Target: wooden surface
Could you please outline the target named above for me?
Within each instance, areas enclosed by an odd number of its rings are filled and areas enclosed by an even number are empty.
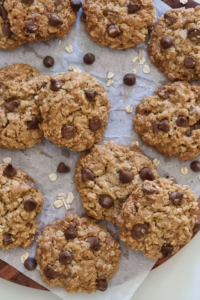
[[[23,286],[29,287],[41,290],[47,290],[47,289],[24,275],[20,272],[8,264],[0,260],[0,278],[2,278],[14,283],[19,284]],[[193,7],[193,8],[200,4],[192,0],[188,0],[187,4],[185,5],[181,4],[178,0],[165,0],[162,2],[164,2],[172,8],[179,8],[184,7],[189,8]],[[156,268],[168,260],[170,258],[160,258],[156,263],[152,269]],[[199,221],[200,219],[200,212],[199,214]],[[199,202],[199,207],[200,205],[200,200]]]

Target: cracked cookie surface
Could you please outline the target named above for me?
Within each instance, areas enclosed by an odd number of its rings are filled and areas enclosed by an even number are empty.
[[[50,140],[58,146],[65,146],[71,150],[80,151],[91,148],[93,144],[99,142],[103,136],[107,125],[110,106],[105,89],[99,84],[95,78],[88,74],[83,73],[66,72],[68,73],[62,73],[56,76],[49,82],[44,91],[40,93],[38,100],[39,100],[41,114],[44,122],[39,126],[43,131],[46,138]]]
[[[182,161],[196,157],[200,152],[200,87],[196,85],[191,85],[186,82],[176,82],[172,83],[168,82],[163,86],[159,87],[156,91],[154,96],[145,97],[136,108],[135,115],[133,119],[133,124],[136,131],[145,143],[156,148],[156,150],[167,157],[178,156],[179,160]]]
[[[77,215],[70,214],[66,214],[65,219],[56,221],[52,224],[45,227],[37,239],[37,261],[40,266],[40,271],[43,281],[51,286],[55,286],[57,285],[65,288],[70,293],[79,293],[83,292],[90,293],[94,292],[98,289],[103,291],[107,288],[109,279],[110,281],[116,272],[117,272],[120,259],[120,254],[121,252],[119,244],[115,241],[105,227],[95,224],[94,220],[87,218],[81,218]]]
[[[26,173],[18,167],[14,167],[5,163],[0,165],[0,249],[18,248],[18,246],[27,247],[31,245],[35,235],[37,231],[35,218],[36,214],[41,213],[43,202],[43,197],[40,191],[36,188],[34,180]]]
[[[138,0],[134,1],[126,0],[85,0],[83,7],[83,12],[85,16],[84,20],[85,24],[85,28],[91,39],[103,47],[108,46],[111,48],[126,49],[133,47],[137,44],[145,41],[145,38],[148,33],[148,29],[152,28],[155,21],[155,11],[153,2],[150,0]]]
[[[116,223],[117,219],[120,215],[122,207],[124,203],[132,192],[137,188],[138,184],[143,182],[146,179],[152,180],[158,177],[156,167],[143,153],[137,146],[132,146],[130,147],[112,142],[101,145],[96,145],[91,149],[89,154],[82,156],[78,162],[76,168],[75,180],[77,188],[81,197],[82,203],[86,210],[88,215],[98,220],[104,219]]]
[[[133,192],[123,207],[121,218],[121,223],[117,224],[122,228],[119,234],[120,239],[133,249],[143,251],[146,256],[153,259],[157,259],[163,257],[169,257],[179,251],[181,247],[189,242],[193,235],[193,231],[195,224],[196,214],[198,210],[198,204],[195,197],[194,192],[190,190],[188,186],[184,185],[184,186],[173,184],[173,179],[159,178],[153,181],[144,181],[144,183]]]
[[[183,8],[177,9],[170,9],[163,15],[159,19],[151,34],[148,44],[148,52],[151,60],[160,72],[164,72],[168,77],[169,79],[174,80],[176,79],[189,81],[192,80],[198,80],[200,77],[199,73],[200,65],[199,50],[200,52],[200,6],[188,9]]]

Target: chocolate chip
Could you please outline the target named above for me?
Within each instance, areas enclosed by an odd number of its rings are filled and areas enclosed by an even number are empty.
[[[54,270],[54,268],[50,265],[48,265],[44,271],[44,273],[47,278],[51,280],[56,279],[58,276],[58,274],[56,270]]]
[[[77,237],[78,236],[77,227],[76,229],[76,224],[72,224],[66,229],[64,234],[65,234],[66,239],[73,239]]]
[[[99,249],[99,242],[98,238],[94,237],[90,237],[86,239],[86,242],[89,243],[90,247],[91,250],[98,251]]]
[[[59,262],[64,265],[70,264],[72,262],[73,256],[71,252],[63,250],[63,251],[60,252],[59,257]]]
[[[196,62],[195,58],[191,56],[187,56],[186,58],[185,56],[184,63],[185,68],[190,69],[194,67],[196,63]]]
[[[109,25],[107,28],[108,35],[112,38],[115,38],[120,35],[121,31],[118,27],[116,27],[113,25]]]
[[[30,130],[38,129],[39,127],[38,128],[39,121],[35,118],[33,116],[32,120],[27,122],[27,128]]]
[[[14,177],[17,173],[17,170],[11,165],[13,164],[8,164],[5,168],[3,172],[3,175],[9,178],[10,178]]]
[[[155,189],[154,189],[151,187],[145,184],[142,186],[143,193],[144,192],[147,194],[154,194],[155,193]]]
[[[89,127],[92,131],[96,131],[98,130],[102,127],[102,123],[101,119],[97,117],[93,117],[89,122]]]
[[[54,58],[50,56],[46,56],[43,61],[43,63],[47,68],[48,66],[48,68],[53,66],[55,61],[54,62]]]
[[[188,31],[187,37],[192,40],[194,40],[198,37],[200,37],[200,30],[197,28],[193,27],[192,29],[191,27]]]
[[[35,189],[35,183],[32,181],[28,179],[28,180],[25,181],[26,184]]]
[[[193,233],[196,234],[200,229],[200,222],[197,220],[195,220],[195,224],[193,229]]]
[[[164,99],[164,100],[169,98],[170,93],[168,92],[166,92],[165,87],[159,87],[157,91],[158,94],[160,98]]]
[[[161,47],[165,50],[171,48],[173,45],[174,47],[174,41],[172,37],[162,37],[160,41],[160,43]]]
[[[51,79],[50,89],[53,91],[58,91],[64,84],[64,82],[55,80],[56,79]]]
[[[166,133],[169,131],[169,123],[167,119],[165,118],[161,120],[157,125],[158,129]]]
[[[30,33],[35,33],[37,31],[38,27],[37,23],[33,20],[28,20],[25,25],[26,30]]]
[[[0,6],[0,15],[2,16],[3,20],[7,20],[8,14],[8,13],[5,8],[4,6]]]
[[[4,233],[3,236],[3,245],[6,246],[12,243],[12,235],[8,233]]]
[[[90,65],[94,63],[95,59],[95,57],[92,53],[88,53],[84,55],[83,60],[85,63],[86,64]]]
[[[132,181],[134,177],[133,173],[131,171],[125,170],[121,170],[119,173],[119,178],[122,183],[128,183]]]
[[[45,88],[47,84],[42,84],[40,88],[40,89],[44,88],[43,89]]]
[[[65,165],[62,161],[58,166],[57,168],[57,172],[60,173],[66,173],[70,172],[70,170],[69,166]]]
[[[129,73],[127,74],[123,77],[123,81],[125,85],[130,86],[131,86],[135,85],[136,81],[136,78],[134,74]]]
[[[17,106],[18,108],[19,103],[18,100],[10,100],[12,101],[8,101],[4,103],[4,106],[9,112],[13,112],[14,111]]]
[[[7,23],[3,25],[2,28],[2,32],[4,36],[9,37],[12,35],[12,32],[10,28],[11,27],[9,23]]]
[[[82,2],[79,0],[71,0],[70,3],[71,1],[71,5],[72,9],[76,12],[79,11],[79,10],[82,6]]]
[[[136,3],[132,1],[130,1],[127,7],[128,7],[128,14],[130,14],[134,13],[138,10],[140,9],[141,5],[138,3]]]
[[[89,169],[87,168],[82,168],[81,173],[83,182],[84,181],[94,181],[95,177],[94,173]]]
[[[192,135],[193,128],[190,127],[186,132],[185,134],[188,138],[189,137]]]
[[[140,174],[140,178],[143,180],[151,180],[149,181],[153,180],[153,175],[151,169],[150,169],[146,167],[145,167],[143,168],[142,168],[139,174]]]
[[[99,93],[97,91],[85,90],[85,94],[88,100],[90,101],[94,101],[95,96]]]
[[[169,199],[172,203],[172,204],[176,206],[180,205],[184,194],[181,192],[174,192],[170,194],[169,195]]]
[[[63,21],[57,16],[59,15],[57,15],[54,13],[50,15],[49,20],[49,24],[52,26],[58,26],[63,24]]]
[[[23,3],[30,5],[34,3],[34,0],[22,0]]]
[[[176,122],[177,126],[182,127],[188,127],[188,123],[189,123],[187,118],[184,116],[178,116],[177,121]]]
[[[111,208],[114,204],[114,202],[112,198],[108,195],[107,194],[104,194],[100,195],[99,199],[99,203],[102,207],[107,209]]]
[[[200,170],[200,162],[198,161],[193,161],[190,165],[191,170],[195,172],[199,172]]]
[[[98,281],[97,279],[97,288],[99,291],[103,291],[107,290],[108,286],[108,284],[106,280],[99,279]]]
[[[146,223],[144,224],[138,224],[134,226],[131,232],[132,236],[135,240],[138,240],[144,237],[148,232],[149,225]]]
[[[34,199],[27,199],[24,203],[23,202],[25,211],[30,212],[34,211],[36,209],[37,205],[37,204]]]
[[[36,259],[32,258],[27,258],[24,263],[24,267],[28,270],[30,271],[35,270],[37,266],[37,262]]]
[[[165,20],[167,21],[169,25],[171,25],[175,23],[176,22],[176,18],[171,15],[169,14],[171,13],[166,12],[164,15]]]
[[[76,134],[76,128],[72,126],[64,125],[62,129],[62,137],[66,139],[70,139],[74,138],[74,137]]]
[[[169,245],[163,245],[161,249],[163,256],[163,257],[167,258],[171,256],[172,256],[173,250],[173,246]]]

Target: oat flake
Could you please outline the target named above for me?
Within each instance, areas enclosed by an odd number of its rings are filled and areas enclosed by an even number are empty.
[[[139,148],[139,141],[135,140],[137,141],[132,141],[131,145],[132,144],[133,145],[137,145]]]
[[[73,52],[73,48],[69,43],[66,47],[66,51],[70,54]]]
[[[126,107],[126,112],[128,113],[132,113],[133,109],[133,107],[129,105]]]
[[[114,80],[110,79],[109,80],[106,85],[108,86],[106,87],[110,87],[112,85],[113,81]]]
[[[59,208],[63,206],[63,201],[61,200],[56,200],[54,203],[54,207],[57,208]]]
[[[187,0],[180,0],[181,5],[182,4],[185,4],[189,1]]]
[[[153,160],[154,165],[158,166],[160,164],[160,160],[156,158]]]
[[[183,167],[181,168],[181,172],[183,175],[187,175],[188,171],[187,167]]]
[[[74,196],[72,192],[69,192],[66,202],[69,204],[71,204],[73,202],[74,198]]]
[[[143,68],[143,73],[147,74],[151,72],[149,71],[151,71],[149,66],[148,65],[144,65]]]
[[[114,73],[112,72],[108,72],[107,78],[110,79],[114,77]]]
[[[137,72],[137,69],[133,69],[133,74],[137,74],[138,70]]]
[[[135,62],[139,59],[137,55],[136,58],[135,56],[132,60],[132,62]]]
[[[49,175],[50,182],[51,180],[52,182],[57,180],[57,174],[55,173],[53,173]]]
[[[25,261],[29,256],[29,252],[25,252],[20,258],[21,262],[24,263]]]
[[[12,159],[9,157],[7,157],[3,159],[3,162],[6,163],[10,164]]]

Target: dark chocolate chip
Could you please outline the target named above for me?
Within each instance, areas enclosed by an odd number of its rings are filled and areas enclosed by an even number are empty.
[[[90,237],[86,239],[86,242],[89,243],[90,247],[91,250],[98,251],[100,246],[99,247],[99,242],[98,238],[94,237]]]
[[[125,170],[121,170],[119,173],[119,178],[122,183],[128,183],[132,181],[134,177],[133,173],[131,171]]]
[[[76,229],[76,224],[73,224],[71,225],[66,229],[64,234],[65,234],[66,239],[73,239],[77,237],[78,236],[77,227]]]
[[[187,118],[184,116],[178,116],[177,121],[176,122],[177,126],[182,127],[188,127],[188,123],[189,123]]]
[[[34,0],[22,0],[23,3],[30,5],[34,3]]]
[[[161,87],[159,88],[158,88],[157,92],[160,98],[164,99],[164,100],[169,98],[170,93],[168,92],[166,92],[165,87]]]
[[[169,123],[167,119],[165,118],[161,120],[157,125],[158,129],[166,133],[169,131]]]
[[[11,27],[9,23],[7,23],[3,25],[2,28],[2,32],[4,36],[9,37],[12,35],[12,32],[10,28]]]
[[[196,62],[195,58],[191,56],[187,56],[186,58],[185,56],[184,63],[185,68],[190,69],[194,67],[196,63]]]
[[[99,93],[96,91],[89,90],[85,90],[85,94],[88,100],[90,101],[94,101],[95,96]]]
[[[118,27],[116,27],[113,25],[109,25],[107,28],[108,35],[112,38],[115,38],[120,35],[121,31]]]
[[[11,165],[13,164],[8,164],[5,168],[3,172],[3,175],[9,178],[10,178],[14,177],[17,173],[17,170]]]
[[[195,220],[195,224],[193,229],[193,233],[196,234],[200,229],[200,222],[197,220]]]
[[[27,122],[27,128],[30,130],[38,129],[39,127],[38,128],[39,121],[35,118],[33,116],[32,120]]]
[[[8,13],[4,6],[0,6],[0,15],[2,16],[3,20],[6,20],[8,16]]]
[[[79,10],[82,6],[82,2],[79,0],[71,0],[70,3],[71,1],[71,5],[72,9],[76,12],[79,11]]]
[[[132,14],[136,12],[136,11],[140,9],[141,5],[138,3],[132,2],[134,1],[130,1],[128,5],[128,14]]]
[[[63,21],[57,16],[59,15],[57,15],[54,13],[50,15],[49,20],[49,24],[52,26],[58,26],[63,24]]]
[[[13,112],[14,111],[17,106],[18,108],[19,103],[18,100],[10,100],[12,101],[8,101],[4,103],[4,106],[9,112]]]
[[[74,138],[74,137],[76,134],[76,128],[72,126],[64,125],[62,129],[62,137],[66,139],[70,139]]]
[[[43,63],[47,68],[48,66],[48,68],[53,66],[55,61],[54,62],[54,58],[50,56],[46,56],[43,61]]]
[[[60,89],[64,84],[64,82],[55,80],[56,79],[51,79],[50,89],[53,91],[59,91]]]
[[[146,223],[144,224],[138,224],[134,226],[131,232],[132,236],[135,240],[138,240],[144,237],[148,232],[149,225]]]
[[[12,235],[8,233],[4,233],[3,236],[3,245],[6,246],[12,243]]]
[[[95,57],[92,53],[88,53],[84,55],[83,60],[85,63],[86,64],[90,65],[94,63],[95,59]]]
[[[94,173],[89,169],[87,168],[82,168],[81,173],[83,182],[84,181],[94,181],[95,177]]]
[[[174,41],[172,37],[162,37],[160,41],[160,43],[161,47],[165,50],[171,48],[173,45],[174,47]]]
[[[192,40],[194,40],[198,37],[200,37],[200,30],[198,28],[194,27],[192,29],[191,27],[188,31],[187,37]]]
[[[164,15],[165,20],[167,21],[169,25],[173,25],[176,21],[176,18],[169,13],[167,11]]]
[[[100,279],[98,280],[97,281],[97,288],[99,291],[103,291],[107,290],[108,286],[108,282],[105,280]]]
[[[171,256],[172,256],[173,250],[173,246],[169,245],[163,245],[161,249],[163,256],[163,257],[167,258]]]
[[[104,194],[100,195],[99,199],[99,203],[102,207],[107,209],[111,208],[114,204],[114,202],[112,198],[108,195],[107,194]]]
[[[25,181],[26,184],[35,189],[35,183],[32,181],[28,179],[28,180]]]
[[[37,262],[36,259],[32,258],[27,258],[24,263],[24,267],[28,270],[30,271],[35,270],[37,266]]]
[[[200,162],[198,161],[193,161],[190,165],[191,170],[195,172],[200,172]]]
[[[57,172],[60,173],[66,173],[70,172],[70,170],[69,166],[65,165],[62,161],[58,166],[57,168]]]
[[[190,127],[186,132],[185,134],[188,138],[189,137],[192,135],[193,128]]]
[[[153,180],[153,176],[152,172],[150,168],[145,167],[143,168],[142,168],[139,174],[140,174],[140,178],[143,180],[149,180],[149,181]]]
[[[130,86],[131,86],[135,85],[136,81],[136,78],[134,74],[130,73],[126,74],[123,78],[123,81],[125,85]]]
[[[30,212],[34,211],[36,209],[37,205],[37,204],[34,199],[27,199],[24,203],[23,202],[25,211]]]
[[[176,206],[180,205],[184,194],[181,192],[174,192],[170,194],[169,195],[169,199],[172,203],[172,204]]]
[[[63,251],[60,252],[59,257],[59,262],[64,265],[70,264],[72,262],[73,256],[71,252],[63,250]]]
[[[145,184],[142,186],[143,193],[144,192],[147,194],[154,194],[155,193],[155,189],[154,189],[151,187]]]
[[[30,33],[35,33],[37,31],[38,27],[37,23],[35,22],[37,21],[32,20],[28,20],[25,25],[26,30]]]
[[[58,274],[56,270],[54,270],[54,268],[50,265],[48,265],[44,271],[44,273],[47,278],[51,280],[56,279],[58,276]]]
[[[97,117],[93,117],[89,122],[89,127],[92,131],[96,131],[98,130],[102,127],[102,123],[101,119]]]

